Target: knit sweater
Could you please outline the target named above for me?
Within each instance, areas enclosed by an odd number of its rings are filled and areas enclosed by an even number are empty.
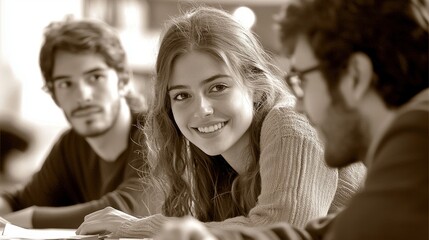
[[[332,206],[331,212],[341,207],[344,203],[358,188],[365,171],[362,166],[355,166],[344,170],[344,174],[339,175],[345,177],[339,181],[337,170],[331,169],[326,166],[323,159],[323,147],[318,139],[316,131],[310,125],[308,121],[303,115],[296,113],[291,105],[279,105],[272,109],[266,117],[261,130],[260,145],[260,163],[261,191],[256,206],[250,210],[247,216],[239,216],[219,222],[208,222],[204,224],[210,228],[222,228],[226,226],[259,226],[281,221],[286,221],[298,226],[303,226],[309,219],[326,215]],[[145,218],[124,222],[114,235],[120,237],[152,237],[159,232],[163,224],[170,219],[162,215],[158,214]],[[333,204],[334,195],[336,198]]]
[[[420,93],[398,111],[393,119],[386,124],[386,128],[372,141],[365,162],[368,166],[368,172],[365,184],[361,191],[352,198],[349,205],[338,215],[332,214],[326,217],[311,221],[305,229],[297,228],[287,223],[279,223],[266,227],[256,228],[234,227],[226,229],[211,229],[212,233],[220,240],[278,240],[282,239],[299,240],[323,239],[328,240],[345,239],[350,240],[359,239],[372,240],[387,239],[391,240],[414,239],[427,240],[429,231],[428,200],[429,124],[429,88]]]

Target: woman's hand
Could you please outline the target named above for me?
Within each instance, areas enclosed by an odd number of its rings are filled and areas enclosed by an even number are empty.
[[[115,233],[121,225],[123,223],[127,221],[133,220],[137,220],[137,218],[121,211],[115,209],[111,207],[107,207],[103,209],[92,213],[85,216],[84,221],[79,227],[76,232],[77,235],[81,235],[102,233],[104,234],[111,233]]]
[[[212,235],[209,231],[202,223],[195,219],[191,217],[186,217],[173,220],[166,223],[162,231],[155,239],[158,240],[216,240],[217,238]]]

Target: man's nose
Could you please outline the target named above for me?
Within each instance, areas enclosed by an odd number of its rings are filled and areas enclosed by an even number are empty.
[[[81,103],[89,102],[92,100],[93,96],[93,90],[92,86],[91,86],[84,81],[83,81],[79,83],[77,89],[78,101]]]

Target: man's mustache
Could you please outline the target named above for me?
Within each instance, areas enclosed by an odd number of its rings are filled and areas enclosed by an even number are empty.
[[[79,107],[73,110],[72,109],[71,116],[74,117],[81,117],[89,115],[95,113],[101,112],[103,111],[102,107],[95,105],[86,105],[88,106]]]

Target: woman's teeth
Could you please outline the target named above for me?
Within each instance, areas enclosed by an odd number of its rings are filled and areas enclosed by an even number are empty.
[[[225,122],[222,122],[211,126],[203,127],[198,127],[198,131],[204,133],[210,133],[218,130],[224,127],[225,126]]]

